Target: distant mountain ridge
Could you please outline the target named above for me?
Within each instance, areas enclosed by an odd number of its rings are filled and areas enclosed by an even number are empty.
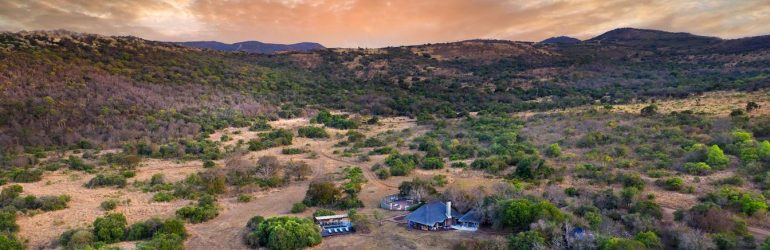
[[[592,42],[610,42],[619,44],[632,45],[670,46],[679,47],[707,46],[716,44],[725,40],[717,37],[702,36],[684,32],[671,32],[647,29],[627,28],[617,28],[585,41]]]
[[[306,42],[291,44],[279,44],[265,43],[257,41],[247,41],[230,44],[214,41],[192,41],[190,42],[175,42],[179,45],[191,47],[233,52],[238,51],[253,53],[271,54],[272,53],[287,51],[307,51],[319,49],[325,49],[325,47],[318,43]]]
[[[558,36],[556,37],[552,37],[544,40],[539,43],[544,44],[572,44],[579,43],[582,41],[576,38],[565,36]]]

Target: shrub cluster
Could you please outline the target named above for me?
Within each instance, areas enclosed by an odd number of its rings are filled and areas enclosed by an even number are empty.
[[[252,151],[257,151],[279,146],[292,145],[293,135],[289,130],[282,129],[278,129],[267,133],[263,133],[259,135],[261,137],[257,140],[253,139],[248,142],[248,149]]]
[[[298,129],[298,137],[313,138],[327,138],[330,136],[329,135],[324,128],[320,127],[310,126],[306,126]]]
[[[4,187],[0,193],[0,209],[14,211],[23,211],[39,209],[43,211],[52,211],[67,208],[67,204],[70,200],[70,196],[66,195],[54,196],[48,196],[36,197],[32,195],[23,196],[19,195],[24,191],[22,187],[18,185],[11,185],[11,186]]]
[[[75,229],[64,232],[59,238],[58,244],[66,249],[100,249],[108,244],[124,241],[143,241],[136,244],[138,249],[183,249],[183,239],[188,235],[182,221],[177,219],[167,219],[165,220],[154,218],[142,222],[138,222],[128,226],[125,216],[123,214],[115,213],[97,218],[92,225],[92,229]]]
[[[332,115],[329,111],[320,111],[318,115],[311,120],[311,122],[324,124],[326,126],[334,128],[343,129],[355,129],[359,127],[358,122],[348,119],[346,115]]]
[[[277,217],[266,219],[256,216],[249,220],[247,227],[248,233],[243,237],[246,244],[254,248],[265,247],[269,249],[280,250],[287,250],[300,249],[315,246],[321,243],[322,240],[319,229],[312,221],[303,218],[289,217]]]
[[[180,218],[185,219],[192,223],[199,223],[207,221],[214,218],[218,215],[218,209],[216,203],[215,197],[206,195],[200,198],[197,204],[183,207],[176,211],[176,215]]]
[[[390,174],[394,176],[406,176],[410,174],[416,167],[420,163],[420,159],[418,155],[414,154],[405,154],[393,153],[387,157],[384,161],[386,165],[390,167]]]
[[[98,175],[94,177],[85,184],[86,188],[94,188],[110,186],[114,186],[120,188],[124,187],[127,183],[126,177],[124,175],[116,174],[112,174],[106,175],[102,174],[98,174]]]

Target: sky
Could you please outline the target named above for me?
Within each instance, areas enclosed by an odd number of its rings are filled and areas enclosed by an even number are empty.
[[[64,29],[73,31],[111,35],[130,35],[152,40],[177,41],[215,40],[229,43],[250,40],[275,43],[318,42],[328,47],[379,47],[456,41],[479,38],[525,41],[539,41],[549,37],[563,35],[587,39],[615,28],[628,27],[655,29],[729,38],[736,38],[770,34],[770,0],[521,0],[219,0],[0,0],[0,30],[7,31]]]

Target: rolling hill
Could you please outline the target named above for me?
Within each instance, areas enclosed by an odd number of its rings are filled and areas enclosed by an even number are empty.
[[[306,42],[291,44],[280,44],[264,43],[256,41],[247,41],[230,44],[213,41],[192,41],[190,42],[177,42],[177,44],[184,46],[209,49],[232,52],[239,51],[251,53],[258,53],[269,54],[278,52],[297,51],[307,51],[321,49],[325,48],[322,44]]]
[[[173,43],[150,41],[134,37],[113,37],[62,31],[6,33],[0,34],[0,144],[15,151],[25,146],[56,146],[73,145],[85,141],[115,146],[124,141],[145,137],[161,141],[233,125],[246,124],[255,117],[291,117],[309,110],[328,108],[378,115],[392,115],[454,117],[465,112],[478,111],[503,112],[560,108],[599,102],[608,104],[631,103],[657,98],[682,97],[713,90],[753,90],[770,86],[770,39],[766,36],[730,40],[677,33],[626,28],[611,31],[579,44],[548,44],[493,40],[480,40],[373,49],[321,49],[273,54],[239,53],[216,50],[202,50]],[[243,45],[240,50],[253,51],[257,48]]]
[[[574,44],[579,43],[582,41],[580,40],[572,37],[564,36],[558,36],[556,37],[552,37],[544,40],[539,43],[544,44]]]

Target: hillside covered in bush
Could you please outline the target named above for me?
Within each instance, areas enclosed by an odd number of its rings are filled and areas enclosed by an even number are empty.
[[[61,31],[6,33],[0,34],[0,143],[5,161],[11,153],[41,147],[118,146],[127,141],[146,139],[161,143],[229,126],[246,126],[265,118],[292,117],[323,108],[379,115],[455,117],[465,112],[543,110],[600,102],[611,104],[637,102],[656,98],[681,97],[707,91],[728,89],[753,90],[770,86],[770,36],[728,40],[678,33],[633,29],[617,29],[581,43],[563,44],[481,40],[374,49],[333,49],[265,55],[204,50],[132,37],[110,37]]]

